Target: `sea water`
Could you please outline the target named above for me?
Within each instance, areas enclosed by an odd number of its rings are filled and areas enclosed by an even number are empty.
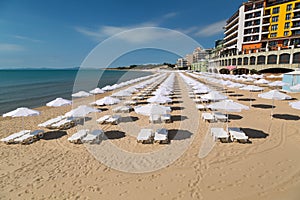
[[[73,69],[71,70],[32,70],[34,69],[26,70],[15,69],[13,70],[0,70],[0,114],[10,111],[19,107],[26,107],[33,108],[43,106],[48,102],[58,97],[69,99],[71,99],[71,95],[76,89],[73,90],[74,80],[78,79],[77,74],[78,70]],[[150,72],[134,71],[108,70],[98,71],[100,70],[84,70],[80,72],[81,79],[88,80],[95,79],[99,80],[97,85],[91,85],[85,84],[81,89],[88,91],[93,89],[97,86],[101,88],[107,85],[111,85],[151,74]],[[101,77],[98,77],[100,73]]]

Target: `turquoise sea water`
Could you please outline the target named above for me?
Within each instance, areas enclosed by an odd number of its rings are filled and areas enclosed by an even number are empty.
[[[0,70],[0,114],[7,112],[22,106],[33,108],[36,107],[43,106],[48,102],[58,97],[70,99],[73,92],[73,86],[78,70]],[[102,71],[96,70],[85,70],[80,72],[82,79],[86,80],[86,84],[82,85],[82,89],[88,91],[96,87],[92,84],[88,84],[90,79],[91,80],[99,79],[98,86],[99,88],[109,85],[152,74],[149,72],[123,71],[109,70]],[[99,78],[99,74],[102,76]]]

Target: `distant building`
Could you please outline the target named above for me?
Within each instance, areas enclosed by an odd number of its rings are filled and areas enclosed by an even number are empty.
[[[193,54],[187,54],[185,58],[187,62],[187,65],[190,66],[192,65],[193,61]]]
[[[219,70],[228,68],[233,70],[232,66],[236,66],[238,73],[247,73],[250,69],[254,69],[258,71],[262,71],[272,68],[279,68],[291,71],[299,67],[300,63],[300,0],[249,0],[240,6],[236,12],[228,19],[224,28],[224,41],[221,49],[215,48],[211,51],[210,62]],[[222,46],[218,44],[217,46]]]
[[[178,59],[177,60],[177,68],[180,69],[184,69],[188,67],[188,64],[186,59],[184,58],[180,58]]]
[[[193,51],[193,63],[196,63],[206,58],[207,52],[203,49],[199,47],[197,48]]]

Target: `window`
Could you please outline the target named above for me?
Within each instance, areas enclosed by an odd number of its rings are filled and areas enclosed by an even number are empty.
[[[275,9],[274,7],[272,13],[274,14],[278,14],[279,12],[279,7],[276,7]]]
[[[284,34],[284,36],[288,36],[289,35],[289,31],[285,31]]]
[[[271,39],[273,37],[277,37],[277,33],[271,33],[270,35]]]
[[[288,4],[290,5],[287,5],[287,7],[286,11],[288,11],[292,10],[292,4]]]
[[[274,17],[272,17],[272,22],[278,22],[278,18],[280,17],[276,16]]]
[[[284,40],[283,42],[283,46],[288,46],[289,40]]]
[[[286,20],[290,20],[291,18],[291,14],[286,14]]]
[[[278,29],[278,25],[276,24],[277,25],[272,25],[271,27],[271,31],[277,31]]]
[[[290,27],[290,22],[286,22],[284,27],[285,29],[289,29]]]

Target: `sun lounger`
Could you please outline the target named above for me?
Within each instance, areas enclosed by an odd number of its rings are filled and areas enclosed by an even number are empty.
[[[232,127],[228,128],[228,129],[232,139],[232,141],[237,140],[239,142],[243,143],[247,143],[249,142],[249,138],[248,137],[240,128],[235,127]]]
[[[121,118],[121,116],[119,115],[114,115],[112,116],[108,119],[105,121],[108,123],[116,125],[118,124]]]
[[[80,130],[74,134],[70,137],[68,139],[69,142],[77,144],[77,143],[81,143],[81,139],[82,139],[86,136],[89,131],[88,129],[84,129]]]
[[[10,144],[15,142],[14,140],[26,134],[30,133],[30,130],[22,130],[22,131],[12,134],[7,137],[1,139],[1,142],[3,142],[7,144]]]
[[[132,107],[130,106],[121,106],[120,112],[124,113],[128,113],[132,111]]]
[[[203,120],[206,121],[211,122],[215,122],[216,121],[214,115],[210,113],[204,112],[206,113],[202,113],[202,115],[201,115]]]
[[[100,141],[100,137],[103,136],[104,132],[101,130],[92,130],[94,131],[90,132],[83,138],[80,140],[84,143],[98,143]]]
[[[112,109],[112,111],[116,113],[122,112],[121,111],[121,106],[119,106]]]
[[[140,143],[152,143],[154,135],[153,131],[150,129],[141,129],[137,137],[137,142]]]
[[[225,115],[219,112],[218,112],[214,113],[214,115],[215,119],[219,121],[226,122],[228,119],[229,118]]]
[[[168,134],[168,130],[166,129],[158,129],[155,133],[154,138],[154,142],[165,143],[169,143]]]
[[[198,110],[206,110],[206,106],[202,104],[197,104],[196,107]]]
[[[214,140],[220,139],[221,142],[229,142],[229,134],[222,128],[211,128],[211,132],[212,136],[216,139]]]
[[[66,117],[63,116],[58,116],[58,117],[51,119],[43,123],[37,125],[40,127],[43,127],[50,128],[52,124],[58,123],[60,121]]]
[[[51,125],[49,128],[63,130],[68,129],[74,126],[75,125],[77,120],[76,119],[71,117],[72,118],[65,118],[58,122]]]
[[[105,115],[96,120],[98,123],[102,124],[106,123],[106,119],[107,120],[112,116],[110,115]]]
[[[161,116],[161,121],[165,123],[171,123],[172,122],[171,117],[171,115],[169,114],[164,114],[162,115]]]
[[[150,115],[149,120],[150,123],[160,123],[161,121],[161,116],[159,115]]]
[[[201,103],[202,102],[201,99],[196,99],[198,98],[192,100],[196,103]]]
[[[35,131],[28,133],[22,136],[17,138],[14,140],[16,144],[17,143],[26,144],[30,144],[34,142],[34,141],[39,139],[43,137],[44,135],[44,131],[42,130],[35,130]]]
[[[124,105],[136,105],[137,103],[137,101],[126,101],[125,100]]]

